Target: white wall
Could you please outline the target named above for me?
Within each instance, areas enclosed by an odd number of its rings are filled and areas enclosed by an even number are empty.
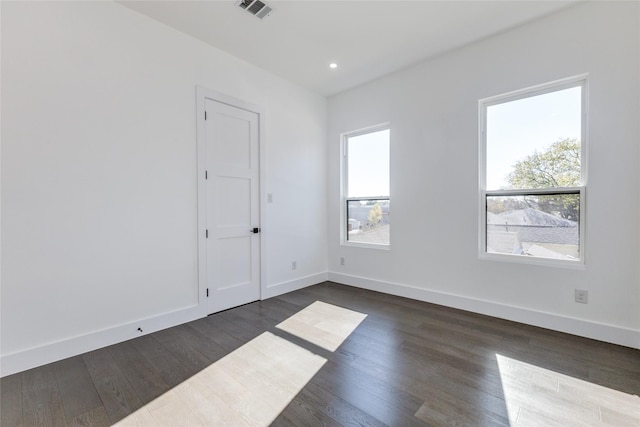
[[[112,2],[2,2],[2,231],[1,345],[2,375],[136,336],[138,324],[147,332],[199,317],[197,271],[196,84],[263,107],[266,118],[266,179],[261,193],[273,193],[274,203],[267,205],[263,226],[266,249],[262,259],[267,278],[263,295],[272,295],[326,279],[327,258],[326,225],[326,99],[294,85]],[[297,260],[297,270],[291,271],[292,256]]]
[[[639,6],[638,2],[603,2],[583,4],[455,51],[329,99],[329,278],[344,283],[444,304],[640,348],[640,271],[638,267],[640,231],[640,142],[640,59]],[[584,73],[589,73],[588,162],[586,268],[580,270],[478,260],[478,99]],[[340,133],[391,121],[391,251],[387,251],[340,246],[340,210],[339,155]],[[589,290],[589,305],[574,303],[574,288]],[[339,257],[344,257],[346,266],[339,266]]]

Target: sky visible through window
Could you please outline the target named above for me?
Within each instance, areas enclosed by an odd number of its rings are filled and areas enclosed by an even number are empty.
[[[348,197],[366,197],[389,196],[389,144],[390,130],[386,129],[348,138],[348,182]]]
[[[517,162],[537,152],[542,152],[553,143],[561,139],[572,139],[581,140],[581,86],[571,88],[491,106],[487,107],[486,166],[486,190],[506,189],[508,185],[506,177]]]

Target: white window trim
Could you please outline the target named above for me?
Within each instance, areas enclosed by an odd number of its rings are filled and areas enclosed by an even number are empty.
[[[588,134],[587,130],[588,116],[588,73],[567,78],[478,100],[479,146],[479,198],[478,249],[479,259],[484,260],[519,263],[533,265],[579,269],[585,269],[586,262],[586,198],[587,176],[587,152]],[[582,88],[581,105],[582,110],[581,149],[581,187],[542,189],[502,190],[486,190],[486,110],[490,106],[579,86]],[[580,259],[576,261],[537,257],[530,257],[512,254],[490,253],[486,252],[486,201],[487,195],[507,195],[521,193],[536,194],[560,193],[575,191],[580,193],[580,220],[579,227],[580,239],[579,243]]]
[[[340,166],[340,181],[341,185],[340,194],[340,244],[341,246],[383,250],[391,250],[391,235],[389,238],[389,244],[383,244],[355,242],[348,240],[347,221],[348,177],[348,167],[347,144],[349,138],[355,137],[366,134],[384,130],[390,130],[391,124],[388,122],[359,129],[354,131],[346,132],[340,134],[340,157],[341,161]],[[391,202],[391,193],[387,196],[383,195],[377,196],[373,196],[370,198],[388,198]]]

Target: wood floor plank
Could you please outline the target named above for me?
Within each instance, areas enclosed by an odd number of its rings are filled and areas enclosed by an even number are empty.
[[[243,306],[241,310],[235,311],[229,315],[235,317],[234,324],[249,331],[254,330],[254,329],[260,331],[269,330],[275,327],[281,321],[277,320],[281,316],[273,316],[267,317],[255,312],[248,306]]]
[[[149,362],[135,347],[130,341],[128,341],[109,347],[109,351],[115,362],[135,391],[143,403],[147,403],[161,395],[170,389],[161,376]]]
[[[302,393],[297,396],[303,403],[303,405],[314,408],[314,412],[319,413],[315,419],[322,419],[324,425],[333,425],[336,423],[341,426],[381,426],[385,425],[382,421],[378,420],[369,414],[341,398],[333,394],[323,387],[318,385],[318,381],[312,380],[305,388]],[[282,413],[288,416],[289,412],[289,406]],[[306,425],[304,421],[295,425]]]
[[[400,425],[407,426],[417,424],[418,420],[414,419],[413,414],[409,408],[415,405],[415,398],[409,398],[404,402],[395,391],[391,391],[386,388],[382,390],[375,390],[377,394],[373,393],[372,388],[367,385],[367,380],[361,374],[332,368],[329,363],[314,377],[313,382],[337,397],[332,404],[337,404],[336,408],[352,408],[349,413],[357,414],[356,420],[361,417],[360,412],[369,416],[377,422],[389,425]],[[341,423],[345,419],[336,419],[329,410],[329,415]],[[414,412],[419,406],[419,404],[412,408]],[[353,411],[355,407],[359,411]],[[343,410],[339,409],[338,414]]]
[[[329,406],[335,398],[333,395],[329,400],[313,392],[318,389],[311,386],[307,386],[300,392],[273,423],[272,426],[285,426],[289,425],[298,426],[316,426],[337,427],[342,425],[328,415],[326,411]]]
[[[66,418],[68,424],[73,424],[73,420],[82,415],[98,409],[102,406],[102,402],[97,392],[94,384],[81,356],[77,356],[56,362],[53,365],[55,372]]]
[[[254,315],[269,321],[274,325],[280,323],[300,311],[300,307],[291,308],[284,305],[277,298],[273,298],[264,301],[260,301],[255,304],[246,305],[246,309]]]
[[[478,410],[471,405],[465,405],[456,400],[448,400],[444,394],[437,393],[426,401],[415,414],[416,417],[427,423],[440,426],[501,426],[510,427],[510,421],[502,417],[498,417],[493,414]]]
[[[463,350],[460,350],[453,346],[449,346],[434,342],[425,340],[422,344],[418,344],[406,341],[397,347],[397,351],[412,355],[429,360],[431,363],[460,369],[470,373],[477,374],[484,372],[497,372],[498,368],[494,360],[481,358]]]
[[[209,316],[209,317],[215,326],[227,334],[244,343],[249,341],[261,334],[264,330],[253,325],[233,313],[233,309],[225,312],[219,313]]]
[[[223,348],[228,352],[230,352],[240,347],[244,342],[242,341],[224,331],[216,326],[216,320],[210,316],[190,323],[190,326],[201,334],[206,336]]]
[[[285,316],[288,317],[300,311],[300,306],[292,304],[277,297],[275,297],[262,301],[262,303],[271,310],[275,310]]]
[[[109,348],[106,348],[87,353],[82,356],[88,371],[91,376],[109,419],[113,423],[120,421],[142,407],[144,403],[139,397],[129,382],[125,375],[120,369],[111,355]]]
[[[394,406],[400,408],[408,413],[415,412],[420,406],[423,400],[413,394],[399,382],[391,382],[374,375],[366,370],[360,368],[355,364],[345,367],[331,362],[326,365],[325,373],[330,373],[337,377],[341,378],[341,381],[347,381],[355,385],[367,390],[374,395]]]
[[[102,427],[111,426],[112,424],[104,407],[102,406],[86,412],[75,417],[70,421],[69,425],[75,427]]]
[[[601,407],[601,418],[603,425],[608,426],[614,427],[625,426],[640,426],[640,417],[634,415],[628,411],[610,408],[611,407]],[[637,406],[640,406],[640,402],[639,401]]]
[[[113,425],[119,427],[142,427],[155,426],[159,425],[162,426],[168,424],[162,420],[157,421],[152,415],[149,411],[146,405],[125,417],[119,421],[115,422]]]
[[[23,410],[22,379],[22,374],[14,374],[0,379],[0,425],[5,426],[16,426],[18,427],[23,425]]]
[[[132,341],[136,348],[149,362],[160,375],[167,385],[170,387],[176,386],[189,378],[193,374],[159,342],[155,339],[153,335],[148,335]]]
[[[341,425],[350,426],[372,426],[370,427],[386,426],[386,424],[370,415],[369,413],[363,411],[346,401],[340,398],[336,398],[331,402],[327,408],[327,413]]]
[[[302,309],[311,303],[316,300],[311,298],[310,298],[301,292],[293,292],[278,296],[279,300],[285,301],[293,305],[299,306],[301,310]]]
[[[166,350],[178,360],[188,371],[190,376],[204,369],[211,364],[213,360],[194,348],[192,339],[179,333],[175,328],[169,328],[151,335],[160,342]]]
[[[188,342],[191,347],[205,356],[211,361],[214,362],[227,354],[226,350],[214,340],[210,339],[208,335],[200,333],[189,324],[185,324],[175,327],[176,332],[181,335],[182,339],[186,342]]]
[[[22,373],[23,413],[23,421],[25,425],[40,425],[63,426],[67,425],[53,365],[50,364],[29,370]]]
[[[549,369],[561,374],[567,375],[586,380],[589,380],[589,372],[590,366],[595,366],[594,362],[590,362],[581,357],[578,353],[567,354],[549,349],[543,349],[527,345],[528,346],[515,347],[501,354],[506,356],[534,365]]]
[[[595,365],[588,367],[588,379],[598,384],[611,385],[615,385],[616,389],[635,395],[640,395],[640,374],[634,371],[630,371],[626,369],[610,367],[604,367]],[[639,358],[638,364],[640,364],[640,360]]]

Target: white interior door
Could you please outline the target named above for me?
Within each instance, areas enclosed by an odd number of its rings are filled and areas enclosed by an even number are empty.
[[[255,112],[207,98],[205,103],[206,179],[206,280],[209,313],[216,312],[258,300],[260,296],[259,171],[259,115]]]

